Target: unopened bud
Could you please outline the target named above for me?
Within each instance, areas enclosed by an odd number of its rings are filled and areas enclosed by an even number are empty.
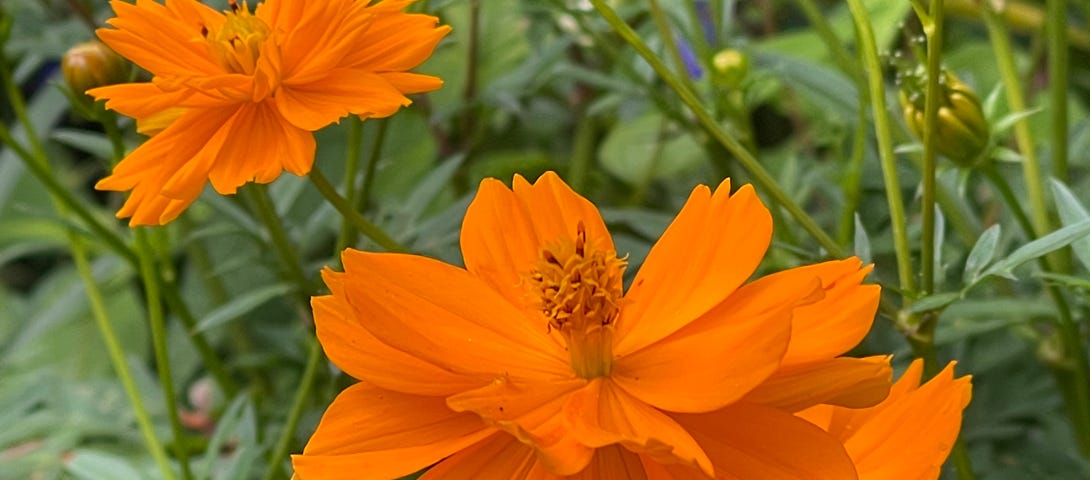
[[[979,99],[971,89],[951,73],[944,71],[940,83],[940,98],[934,126],[935,144],[937,151],[959,165],[966,167],[973,166],[980,158],[989,142],[990,130]],[[906,75],[908,79],[902,83],[899,96],[907,126],[917,138],[923,141],[925,120],[925,92],[926,76],[921,69]]]
[[[714,68],[716,81],[730,88],[738,88],[742,83],[748,73],[749,67],[749,60],[748,56],[738,50],[730,49],[724,49],[713,56],[712,63]]]
[[[129,66],[125,59],[101,42],[93,40],[72,47],[66,52],[62,60],[62,72],[69,87],[75,95],[82,95],[89,89],[125,82],[128,76]]]

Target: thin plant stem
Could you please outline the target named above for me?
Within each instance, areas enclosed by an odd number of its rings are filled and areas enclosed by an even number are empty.
[[[579,120],[575,127],[575,136],[567,178],[572,188],[577,191],[584,191],[587,185],[587,177],[594,159],[595,151],[595,141],[597,137],[597,123],[594,117],[584,113],[578,116]]]
[[[1030,210],[1030,214],[1037,237],[1050,231],[1050,223],[1044,193],[1036,147],[1027,118],[1022,118],[1015,123],[1014,128],[1015,138],[1023,159],[1022,163]],[[983,16],[994,52],[1010,109],[1014,112],[1026,112],[1026,104],[1021,83],[1016,69],[1008,31],[999,13],[987,6]]]
[[[937,148],[936,124],[938,111],[943,93],[940,81],[942,77],[941,53],[944,28],[944,12],[942,0],[931,0],[927,18],[921,18],[927,41],[926,86],[923,137],[924,148],[921,205],[921,237],[920,241],[921,283],[921,294],[928,295],[934,292],[935,226],[935,203]],[[925,358],[924,362],[934,362],[935,358],[929,359]],[[938,366],[932,365],[932,370]]]
[[[620,36],[632,46],[691,110],[705,130],[727,149],[743,165],[753,178],[754,182],[770,196],[774,202],[786,209],[791,215],[831,256],[841,258],[846,255],[844,249],[830,236],[797,204],[756,159],[736,138],[725,131],[705,108],[702,101],[682,83],[648,47],[632,29],[602,0],[590,0],[593,5]]]
[[[175,476],[162,444],[156,435],[149,414],[137,387],[125,357],[124,351],[106,311],[105,305],[96,280],[93,276],[85,247],[79,237],[69,232],[68,239],[77,270],[83,282],[90,305],[92,316],[99,331],[102,336],[113,367],[132,406],[137,423],[147,448],[154,459],[164,479],[173,480]]]
[[[863,165],[866,151],[866,132],[867,122],[865,90],[861,89],[859,96],[860,101],[857,116],[857,126],[855,131],[849,163],[841,184],[845,199],[839,222],[838,240],[842,244],[847,244],[852,240],[855,227],[855,215],[859,208],[861,197],[861,189]]]
[[[460,119],[460,127],[462,138],[462,149],[468,165],[470,152],[473,147],[477,120],[476,116],[477,110],[477,92],[480,62],[480,28],[481,6],[480,0],[469,0],[469,14],[468,41],[466,55],[466,75],[462,93],[463,107],[462,115]]]
[[[660,7],[658,0],[649,0],[649,10],[652,18],[659,32],[660,37],[667,53],[675,65],[675,73],[685,86],[692,91],[696,91],[687,74],[687,68],[682,57],[667,17]]]
[[[1052,144],[1051,149],[1052,176],[1061,181],[1066,182],[1068,178],[1068,115],[1067,102],[1068,78],[1068,40],[1066,26],[1067,0],[1047,0],[1047,11],[1046,31],[1048,47],[1048,67],[1050,92],[1049,107],[1051,115]]]
[[[867,12],[860,0],[848,0],[849,8],[852,14],[868,86],[878,145],[878,149],[889,208],[892,233],[900,286],[903,291],[910,292],[916,290],[907,235],[905,211],[897,171],[896,159],[893,149],[891,126],[886,107],[884,82],[872,25]]]
[[[358,116],[352,115],[347,120],[348,126],[345,164],[344,185],[345,197],[351,203],[357,203],[357,181],[362,145],[363,122]],[[342,220],[342,224],[335,247],[335,254],[339,254],[350,242],[350,236],[354,239],[352,226],[348,220]]]
[[[379,119],[374,121],[378,126],[366,164],[362,188],[356,201],[349,203],[357,205],[357,211],[364,212],[369,208],[377,167],[383,148],[391,120],[389,118]]]
[[[1058,315],[1057,331],[1063,345],[1063,351],[1065,358],[1052,365],[1057,381],[1061,387],[1080,449],[1085,456],[1090,456],[1090,364],[1083,346],[1078,326],[1075,322],[1066,299],[1058,286],[1046,283],[1046,290],[1056,306]],[[1006,180],[990,163],[984,169],[984,173],[997,189],[1028,239],[1033,240],[1039,237],[1035,233],[1029,216],[1022,210],[1021,201],[1015,194]],[[1052,272],[1050,262],[1040,256],[1036,261],[1043,272]]]
[[[796,2],[817,34],[822,40],[837,66],[847,75],[854,80],[861,89],[865,86],[858,64],[850,53],[842,40],[837,36],[827,18],[820,10],[813,0],[797,0]]]
[[[281,463],[287,454],[315,380],[322,357],[322,351],[316,338],[310,334],[307,361],[303,374],[298,383],[299,387],[296,391],[284,426],[274,446],[263,480],[273,480],[281,471]]]
[[[315,166],[307,176],[319,191],[341,215],[348,219],[356,228],[360,232],[388,251],[405,252],[406,248],[390,237],[383,231],[360,215],[348,201],[343,198],[325,176]]]
[[[157,370],[174,439],[174,451],[181,469],[181,479],[186,480],[192,478],[190,471],[187,444],[179,415],[167,344],[165,323],[160,296],[161,292],[154,254],[147,238],[147,233],[142,227],[135,230],[137,251],[140,262],[140,271],[144,286],[146,303]]]
[[[267,186],[260,184],[252,184],[247,187],[256,212],[268,230],[273,246],[281,260],[287,279],[296,285],[300,298],[305,300],[309,293],[309,282],[302,268],[302,262],[297,251],[291,241],[288,235],[267,191]]]

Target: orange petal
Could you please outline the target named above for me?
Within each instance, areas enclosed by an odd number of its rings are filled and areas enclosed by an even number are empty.
[[[375,72],[393,72],[413,69],[428,59],[441,39],[451,31],[450,26],[437,26],[438,18],[428,15],[403,13],[399,11],[380,11],[376,8],[369,8],[368,12],[374,15],[372,22],[359,39],[360,44],[368,46],[351,51],[343,61],[343,65],[353,68],[360,68]]]
[[[744,401],[770,406],[792,412],[801,410],[817,404],[827,403],[853,408],[871,407],[886,398],[889,392],[892,373],[887,356],[874,356],[865,358],[842,357],[808,364],[783,367],[744,397]]]
[[[619,444],[632,451],[648,455],[658,461],[666,463],[679,463],[698,466],[706,475],[712,475],[712,466],[708,457],[688,432],[669,417],[658,410],[642,402],[616,386],[606,377],[600,377],[593,380],[585,387],[573,393],[564,408],[569,423],[575,436],[586,445],[597,448]]]
[[[791,313],[795,305],[810,298],[816,291],[820,296],[820,285],[815,278],[795,277],[787,281],[770,281],[762,279],[744,286],[700,318],[667,337],[642,349],[617,358],[614,362],[613,378],[616,383],[637,398],[663,410],[696,413],[718,409],[740,398],[763,381],[777,369],[790,337]]]
[[[840,439],[855,463],[862,480],[921,480],[936,479],[958,435],[963,410],[971,400],[971,377],[965,376],[955,379],[953,362],[935,377],[917,389],[923,364],[917,359],[895,385],[887,399],[875,407],[863,409],[832,408],[831,414],[817,409],[804,411],[804,418],[814,419]]]
[[[306,175],[312,165],[316,146],[312,133],[289,124],[269,102],[248,105],[240,109],[231,126],[229,136],[230,140],[221,149],[208,177],[216,191],[221,194],[234,194],[239,186],[251,181],[262,183],[273,182],[285,168],[297,175]]]
[[[101,28],[96,31],[100,39],[121,55],[155,75],[186,76],[220,73],[224,70],[213,59],[201,37],[201,26],[213,28],[223,24],[225,19],[222,14],[194,0],[173,0],[166,5],[150,0],[138,0],[135,4],[114,0],[111,5],[117,16],[107,22],[116,29]]]
[[[347,66],[344,62],[344,57],[354,50],[367,49],[368,45],[361,40],[375,16],[367,12],[367,2],[358,2],[350,0],[327,0],[320,2],[298,2],[290,0],[273,0],[262,2],[255,11],[255,16],[267,23],[278,36],[279,54],[284,82],[296,84],[308,83],[316,79],[328,76],[330,71]]]
[[[351,376],[385,389],[409,394],[446,396],[479,387],[486,379],[473,376],[460,375],[393,348],[375,338],[362,324],[367,319],[361,316],[349,305],[343,284],[346,274],[324,269],[321,275],[333,294],[312,298],[312,305],[317,336],[326,354],[331,361]]]
[[[578,472],[587,465],[594,453],[594,449],[580,443],[574,436],[565,422],[562,410],[572,392],[586,385],[587,380],[574,377],[565,381],[519,385],[501,378],[484,387],[449,397],[446,402],[454,411],[472,411],[482,416],[487,423],[511,434],[523,442],[537,448],[540,461],[553,473],[564,475]]]
[[[577,474],[566,477],[570,480],[652,480],[645,471],[644,465],[641,456],[618,445],[610,445],[596,450],[593,458],[586,468]]]
[[[489,380],[505,376],[515,379],[533,379],[541,381],[570,378],[572,374],[567,353],[547,333],[544,327],[524,320],[523,314],[474,276],[463,270],[428,258],[401,254],[377,254],[346,249],[341,257],[347,274],[344,278],[346,297],[367,329],[378,339],[394,348],[460,375],[475,375]]]
[[[373,116],[384,117],[392,114],[402,107],[411,103],[406,97],[382,77],[372,73],[346,69],[334,69],[326,72],[325,76],[304,82],[291,82],[287,78],[275,97],[280,113],[294,125],[304,130],[313,131],[335,122],[351,113],[367,117]]]
[[[389,479],[412,473],[479,442],[495,432],[472,414],[451,412],[441,397],[408,395],[381,389],[364,383],[359,383],[348,388],[337,397],[327,410],[302,455],[293,455],[292,462],[297,475],[303,479]]]
[[[235,108],[189,110],[176,120],[166,129],[150,139],[128,155],[117,165],[111,175],[99,181],[94,188],[101,190],[122,191],[132,189],[132,193],[117,214],[118,218],[131,217],[130,225],[161,225],[174,219],[199,196],[207,180],[207,174],[219,148],[226,139],[226,131],[221,128],[237,113]]]
[[[584,225],[588,241],[601,251],[614,252],[613,242],[595,206],[572,190],[554,172],[546,172],[532,185],[520,176],[514,178],[512,191],[496,179],[486,179],[481,182],[477,195],[468,208],[463,223],[460,241],[467,270],[479,277],[515,305],[530,309],[524,278],[533,266],[542,248],[563,238],[574,239],[580,222]]]
[[[817,276],[821,281],[826,293],[822,300],[797,308],[792,323],[791,341],[783,361],[785,365],[794,365],[833,358],[855,347],[866,335],[873,323],[880,298],[880,287],[876,285],[862,285],[862,279],[871,271],[871,266],[861,267],[861,261],[854,257],[849,259],[826,262],[787,270],[769,277],[786,280],[799,276]]]
[[[770,242],[772,227],[770,214],[757,197],[751,186],[744,186],[731,196],[729,180],[725,180],[714,193],[702,185],[695,189],[678,215],[649,253],[626,296],[626,304],[617,325],[615,352],[620,355],[637,350],[669,335],[696,319],[726,298],[751,275],[761,260]]]
[[[127,116],[142,120],[183,104],[205,108],[230,105],[226,102],[197,94],[190,90],[183,90],[165,91],[153,83],[127,83],[101,87],[88,90],[88,94],[99,100],[107,99],[106,108],[110,109]]]
[[[809,479],[818,480],[849,480],[857,478],[852,462],[839,441],[821,429],[788,413],[773,408],[741,402],[717,411],[703,414],[672,414],[671,416],[694,437],[713,463],[717,478],[783,480]]]
[[[497,433],[488,439],[462,451],[444,460],[421,476],[419,480],[558,480],[562,478],[548,472],[537,459],[534,449],[521,443],[511,436],[504,433]]]

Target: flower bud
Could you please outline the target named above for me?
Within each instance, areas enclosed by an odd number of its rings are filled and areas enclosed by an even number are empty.
[[[82,95],[89,89],[125,82],[129,72],[129,66],[125,59],[116,53],[104,44],[96,40],[92,40],[72,47],[66,52],[62,59],[62,72],[69,87],[75,95]]]
[[[730,49],[725,49],[715,54],[712,60],[716,80],[720,83],[730,88],[739,88],[748,73],[749,67],[749,60],[748,56],[738,50]]]
[[[988,145],[990,134],[989,125],[984,115],[980,100],[971,89],[951,73],[944,71],[940,83],[940,98],[934,126],[935,144],[937,151],[960,166],[969,167],[977,162]],[[899,97],[906,123],[910,131],[922,141],[924,137],[925,111],[925,95],[926,75],[921,67],[903,77]]]

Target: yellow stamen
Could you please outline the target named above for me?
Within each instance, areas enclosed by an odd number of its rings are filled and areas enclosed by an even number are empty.
[[[575,240],[565,238],[542,249],[529,277],[537,305],[548,320],[548,329],[556,331],[565,339],[573,368],[580,377],[591,378],[610,374],[612,361],[612,331],[619,312],[622,295],[622,280],[627,261],[616,257],[614,253],[600,250],[587,242],[584,225],[579,222]]]
[[[240,6],[235,0],[229,0],[230,10],[225,12],[226,22],[216,31],[203,30],[202,33],[210,50],[224,68],[231,72],[250,75],[254,73],[262,44],[267,37],[270,31],[269,27],[260,19],[251,15],[245,2]]]

